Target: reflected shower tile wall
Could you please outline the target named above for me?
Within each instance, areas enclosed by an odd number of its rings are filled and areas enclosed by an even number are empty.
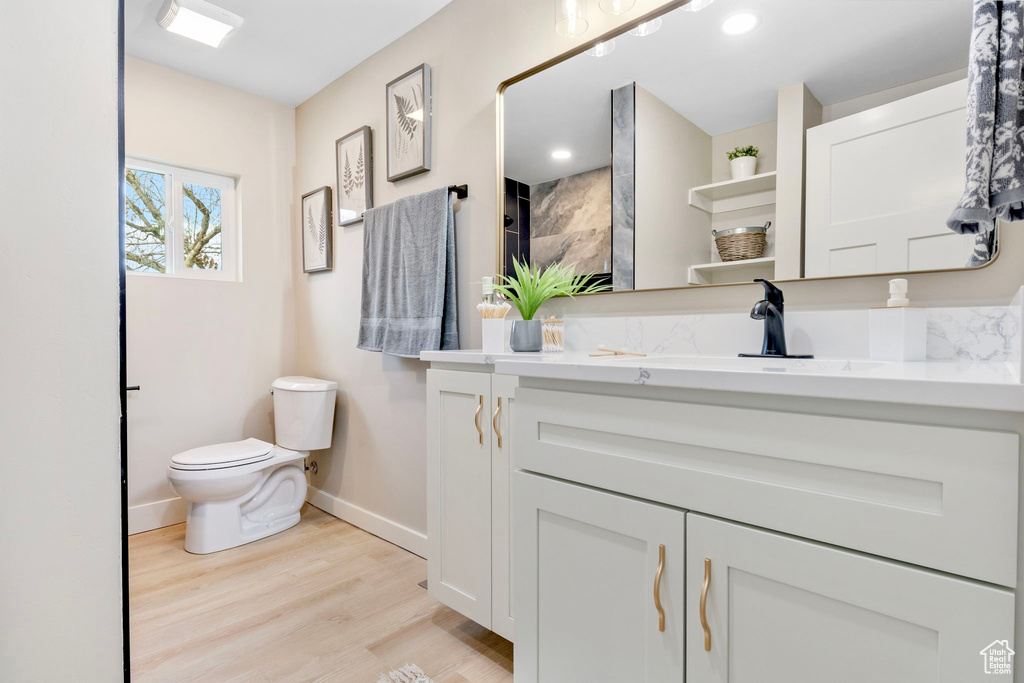
[[[512,258],[529,260],[530,254],[529,221],[529,186],[510,178],[505,177],[505,215],[511,219],[511,223],[504,227],[504,246],[505,260],[504,265],[505,273],[509,274],[513,273]]]
[[[612,285],[614,290],[628,290],[634,288],[634,251],[635,157],[635,84],[630,84],[612,91]]]

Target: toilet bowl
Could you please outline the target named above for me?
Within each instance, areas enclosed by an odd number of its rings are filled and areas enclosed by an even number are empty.
[[[173,490],[188,503],[186,522],[185,548],[189,553],[206,554],[248,543],[285,530],[298,523],[307,491],[305,460],[311,450],[330,447],[337,383],[305,377],[284,377],[273,382],[276,445],[255,438],[195,448],[173,456],[168,469],[168,480]]]

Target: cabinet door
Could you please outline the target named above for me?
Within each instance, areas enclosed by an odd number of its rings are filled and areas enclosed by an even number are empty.
[[[491,375],[486,373],[429,370],[427,375],[428,475],[428,590],[432,596],[483,626],[491,628],[491,464],[490,415]]]
[[[518,376],[492,375],[492,417],[491,446],[492,468],[492,615],[491,630],[509,640],[513,640],[513,611],[511,527],[512,442],[512,423],[515,407],[514,395],[519,380]]]
[[[1013,640],[1014,598],[1010,591],[811,542],[692,514],[687,515],[687,676],[689,681],[744,683],[796,683],[814,681],[861,683],[868,681],[960,683],[987,679],[980,651],[995,640]],[[705,612],[710,638],[707,651],[700,609],[706,562],[709,570]]]
[[[683,680],[684,668],[685,512],[523,472],[513,473],[516,660],[516,682],[663,683]]]

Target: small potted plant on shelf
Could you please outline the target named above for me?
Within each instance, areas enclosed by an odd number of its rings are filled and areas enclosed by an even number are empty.
[[[573,265],[567,266],[556,263],[550,265],[542,271],[537,265],[532,266],[525,260],[513,259],[514,276],[498,275],[500,282],[493,284],[494,291],[511,301],[518,309],[523,320],[512,321],[510,345],[513,351],[522,352],[542,350],[542,321],[533,319],[540,306],[553,297],[593,293],[611,289],[607,284],[600,284],[593,281],[594,273],[577,274]]]
[[[744,147],[737,147],[732,151],[726,153],[730,161],[731,173],[733,180],[749,177],[755,174],[759,149],[754,146],[748,146]]]

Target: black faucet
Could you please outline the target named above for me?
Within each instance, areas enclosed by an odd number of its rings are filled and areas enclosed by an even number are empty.
[[[806,358],[812,358],[812,355],[788,355],[786,345],[784,319],[784,299],[782,290],[766,279],[758,278],[753,281],[763,285],[765,292],[765,299],[757,302],[752,309],[750,317],[755,320],[764,320],[764,334],[761,354],[738,354],[742,357]]]

